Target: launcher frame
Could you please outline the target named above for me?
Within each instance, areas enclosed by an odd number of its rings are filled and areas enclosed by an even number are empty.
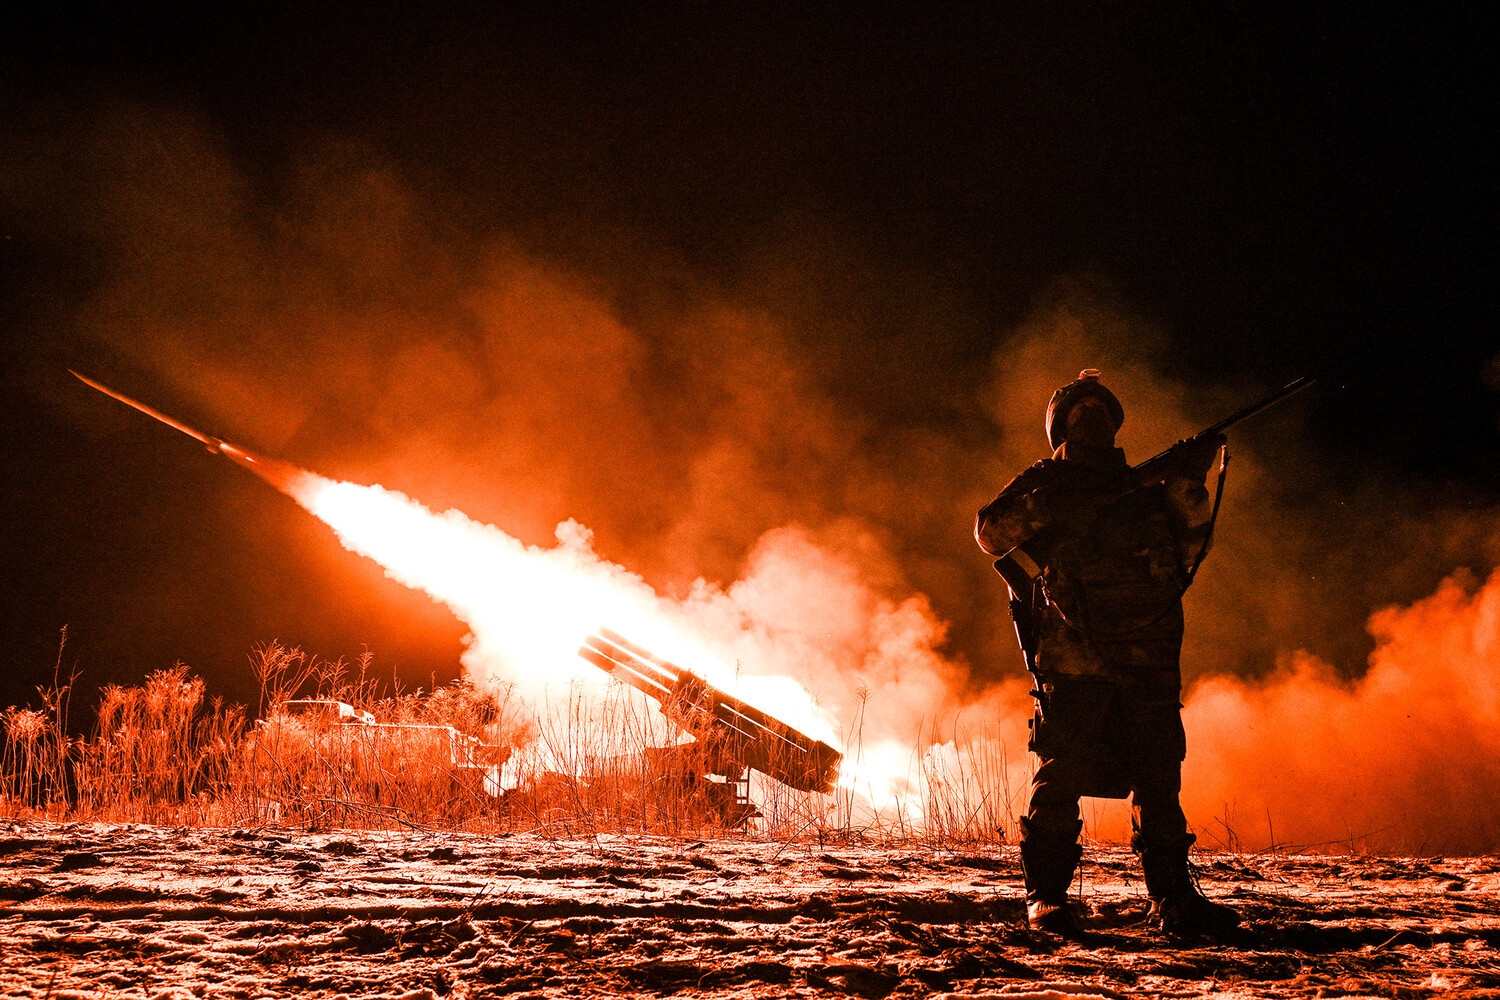
[[[791,788],[811,792],[830,792],[835,785],[843,755],[828,744],[816,740],[763,711],[717,689],[696,674],[650,653],[611,630],[603,627],[578,649],[579,656],[658,702],[662,713],[704,745],[712,759],[761,772]],[[728,768],[714,773],[729,774]]]

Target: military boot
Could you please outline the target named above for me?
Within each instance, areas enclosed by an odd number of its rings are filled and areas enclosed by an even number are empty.
[[[1076,935],[1080,929],[1068,902],[1068,891],[1083,850],[1076,840],[1077,830],[1070,839],[1064,834],[1038,830],[1025,819],[1021,820],[1023,832],[1020,848],[1026,889],[1027,919],[1029,928],[1070,936]]]
[[[1189,867],[1188,849],[1197,838],[1189,833],[1181,842],[1169,845],[1145,845],[1137,835],[1132,845],[1140,856],[1149,897],[1152,901],[1149,920],[1167,934],[1179,936],[1216,936],[1229,933],[1241,923],[1240,914],[1231,907],[1211,901],[1204,897],[1196,886]]]

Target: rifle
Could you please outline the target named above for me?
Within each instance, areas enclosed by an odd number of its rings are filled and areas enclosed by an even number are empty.
[[[1304,376],[1197,433],[1193,437],[1172,446],[1132,468],[1137,482],[1142,485],[1161,480],[1173,461],[1173,457],[1179,450],[1216,437],[1232,426],[1276,404],[1315,383],[1315,378]]]
[[[1043,591],[1043,572],[1063,532],[1045,528],[995,561],[995,568],[1011,592],[1011,619],[1016,625],[1016,637],[1026,658],[1026,667],[1038,681],[1038,690],[1044,687],[1037,675],[1037,593]],[[1175,463],[1178,452],[1216,438],[1246,418],[1251,417],[1314,384],[1317,380],[1305,375],[1295,381],[1174,445],[1131,468],[1130,485],[1103,500],[1111,502],[1152,483],[1160,483]],[[1220,489],[1214,499],[1214,513],[1209,521],[1209,536],[1213,532],[1220,502],[1224,495],[1224,470],[1230,457],[1226,455],[1220,466]],[[1187,576],[1190,584],[1208,550],[1208,538],[1204,538],[1202,549]]]

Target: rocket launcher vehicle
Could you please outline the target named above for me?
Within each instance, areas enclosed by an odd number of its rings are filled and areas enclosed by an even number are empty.
[[[578,652],[582,658],[659,702],[661,713],[697,740],[713,749],[718,759],[754,769],[792,788],[804,791],[830,792],[836,783],[843,755],[825,743],[812,738],[768,714],[717,689],[692,672],[657,657],[607,628],[588,638]]]

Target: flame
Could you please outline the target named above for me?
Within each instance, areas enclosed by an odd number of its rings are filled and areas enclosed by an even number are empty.
[[[330,525],[345,548],[379,562],[389,578],[432,595],[471,628],[463,663],[475,677],[509,679],[533,697],[544,697],[552,685],[579,683],[603,687],[609,679],[575,654],[584,639],[602,626],[612,628],[751,704],[774,706],[776,716],[813,737],[837,746],[837,726],[806,689],[788,675],[741,674],[725,666],[728,652],[694,629],[686,606],[660,597],[641,577],[596,555],[589,530],[572,519],[557,525],[555,548],[528,546],[493,525],[477,522],[455,508],[437,513],[399,492],[302,473],[285,484],[286,491],[316,517]]]
[[[851,753],[835,719],[796,678],[783,674],[741,672],[727,667],[746,648],[763,653],[778,647],[755,622],[725,612],[726,594],[702,583],[683,602],[662,598],[638,575],[597,555],[588,528],[571,519],[558,524],[554,548],[529,546],[493,525],[477,522],[455,508],[437,513],[402,493],[376,485],[361,485],[301,471],[273,482],[329,526],[346,549],[378,561],[390,578],[431,595],[470,627],[463,662],[473,678],[509,680],[532,699],[545,702],[554,686],[580,684],[600,691],[610,680],[576,655],[582,641],[602,626],[612,628],[751,704],[770,709],[777,718],[847,754],[837,783],[873,814],[892,812],[920,821],[923,815],[924,763],[907,742],[882,738],[856,746]],[[902,621],[913,617],[913,609],[901,604],[889,616]]]

